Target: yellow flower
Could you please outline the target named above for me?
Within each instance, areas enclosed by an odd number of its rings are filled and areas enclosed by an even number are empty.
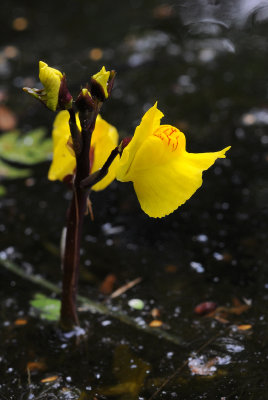
[[[186,150],[186,142],[184,134],[176,128],[169,125],[160,125],[160,121],[163,116],[162,112],[158,109],[156,104],[146,112],[140,124],[136,129],[133,138],[123,151],[116,174],[116,178],[120,181],[133,181],[134,188],[143,211],[151,217],[162,217],[171,213],[190,198],[202,184],[202,172],[212,166],[217,158],[225,158],[225,152],[231,147],[227,147],[221,151],[210,153],[188,153]]]
[[[109,80],[110,76],[110,71],[106,71],[105,67],[103,66],[101,70],[99,72],[92,76],[93,79],[99,84],[100,84],[104,92],[105,98],[107,99],[108,97],[107,84]]]
[[[52,135],[53,137],[53,160],[49,170],[48,177],[49,180],[63,180],[66,176],[74,174],[76,165],[74,153],[67,142],[71,143],[69,124],[69,115],[68,111],[62,111],[58,113],[54,122]],[[95,128],[92,136],[90,153],[90,157],[92,165],[89,172],[93,173],[101,168],[107,159],[113,149],[117,146],[118,140],[118,133],[115,127],[112,126],[99,116],[98,115],[96,122]],[[118,156],[112,164],[107,175],[99,182],[92,187],[93,190],[98,191],[103,189],[111,183],[114,179],[118,161]],[[76,116],[78,126],[81,129],[78,116]]]

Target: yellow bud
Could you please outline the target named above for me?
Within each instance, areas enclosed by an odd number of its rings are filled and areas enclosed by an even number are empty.
[[[45,91],[46,98],[44,102],[45,102],[46,106],[53,111],[57,109],[59,98],[59,93],[61,82],[63,77],[62,73],[58,70],[50,67],[44,62],[40,61],[39,64],[39,78],[44,87]]]
[[[104,92],[105,98],[108,98],[107,84],[110,77],[110,71],[106,71],[105,67],[103,66],[101,70],[99,72],[92,76],[92,77],[102,88]]]

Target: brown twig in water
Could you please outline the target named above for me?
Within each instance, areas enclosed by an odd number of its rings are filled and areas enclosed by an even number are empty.
[[[121,295],[131,288],[133,287],[142,281],[142,279],[143,278],[139,277],[135,279],[122,286],[112,293],[109,297],[111,299],[115,298]]]

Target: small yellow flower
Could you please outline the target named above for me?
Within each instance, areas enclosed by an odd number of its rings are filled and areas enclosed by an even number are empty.
[[[231,147],[227,147],[221,151],[208,153],[188,153],[186,150],[186,140],[184,134],[176,128],[169,125],[160,125],[160,121],[163,116],[162,112],[158,109],[156,104],[147,111],[142,119],[141,124],[136,128],[134,136],[124,150],[118,165],[116,176],[118,180],[123,182],[132,181],[134,185],[134,188],[143,211],[151,217],[162,217],[171,213],[190,198],[202,184],[202,172],[206,170],[213,165],[217,158],[225,158],[225,152]]]
[[[69,115],[68,111],[60,111],[56,117],[54,122],[52,134],[53,140],[53,160],[49,170],[48,177],[49,180],[63,180],[66,176],[74,174],[76,165],[74,153],[69,145],[71,142],[69,123]],[[118,140],[118,133],[115,127],[112,126],[99,116],[98,115],[96,122],[95,128],[93,132],[90,151],[90,160],[92,165],[89,172],[93,173],[101,168],[107,159],[113,149],[117,146]],[[103,189],[109,185],[114,179],[118,161],[118,156],[112,164],[107,175],[99,182],[92,187],[93,190],[98,191]],[[77,124],[81,130],[81,128],[78,116],[76,116]]]
[[[107,84],[109,80],[110,76],[110,71],[106,71],[105,67],[103,66],[101,70],[99,72],[92,76],[93,79],[99,84],[100,84],[104,92],[105,98],[108,98]]]

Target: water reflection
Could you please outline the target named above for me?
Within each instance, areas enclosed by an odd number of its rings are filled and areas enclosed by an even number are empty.
[[[268,19],[268,0],[239,0],[235,1],[231,0],[187,0],[179,3],[178,7],[183,23],[188,26],[196,33],[208,33],[214,35],[218,35],[224,30],[229,28],[233,25],[242,26],[252,18],[257,22],[261,22]]]

